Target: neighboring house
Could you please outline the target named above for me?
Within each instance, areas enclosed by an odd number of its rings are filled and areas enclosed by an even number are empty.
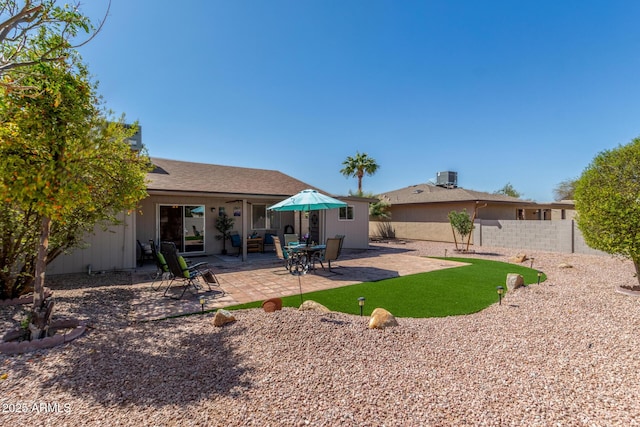
[[[252,235],[263,237],[266,250],[272,250],[267,235],[274,234],[282,237],[285,232],[310,233],[311,239],[320,242],[337,234],[345,235],[344,248],[368,248],[368,209],[371,198],[333,196],[349,204],[347,208],[305,213],[268,211],[268,207],[307,188],[319,189],[275,170],[255,169],[152,158],[155,169],[148,174],[147,198],[141,201],[138,212],[123,217],[124,223],[106,231],[96,230],[96,235],[87,237],[88,247],[60,257],[48,266],[47,272],[53,274],[86,271],[90,263],[93,271],[135,268],[138,241],[146,243],[150,240],[157,242],[166,240],[175,242],[180,252],[192,256],[220,254],[224,243],[215,237],[220,234],[215,228],[216,218],[225,214],[234,218],[234,230],[242,237],[243,245],[240,251],[244,259],[253,247],[248,247],[247,238]],[[228,240],[225,245],[230,254],[238,251]]]
[[[452,229],[448,217],[449,212],[466,210],[474,221],[509,220],[540,220],[563,219],[567,217],[567,210],[573,210],[573,204],[569,202],[541,204],[508,196],[470,190],[452,186],[438,186],[430,184],[419,184],[378,195],[379,199],[389,204],[391,217],[389,222],[370,221],[370,235],[374,237],[385,236],[385,230],[392,230],[397,238],[450,242],[454,242]]]

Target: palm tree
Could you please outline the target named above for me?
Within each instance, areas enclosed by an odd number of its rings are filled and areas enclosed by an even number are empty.
[[[352,176],[358,178],[358,194],[362,195],[362,179],[365,173],[370,176],[374,174],[378,170],[379,166],[374,159],[370,157],[365,153],[359,153],[358,151],[354,157],[348,156],[346,160],[342,163],[344,167],[340,172],[347,178]]]

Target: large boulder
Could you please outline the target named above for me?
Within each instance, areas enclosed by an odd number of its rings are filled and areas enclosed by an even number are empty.
[[[223,326],[225,324],[232,322],[234,322],[236,319],[231,313],[230,311],[222,309],[218,309],[215,315],[213,320],[214,326],[219,327]]]
[[[509,291],[517,289],[525,286],[524,281],[524,279],[522,275],[515,273],[509,273],[508,275],[507,273],[506,284],[507,288]]]
[[[368,324],[369,329],[382,329],[393,326],[398,326],[398,323],[394,316],[388,311],[382,308],[377,308],[373,310],[370,318],[369,325]]]
[[[303,302],[299,308],[299,310],[303,310],[316,311],[322,313],[329,313],[330,311],[329,309],[321,304],[316,302],[312,300],[307,300]]]

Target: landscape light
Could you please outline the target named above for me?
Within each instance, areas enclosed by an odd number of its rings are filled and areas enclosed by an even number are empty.
[[[498,286],[497,285],[496,290],[499,296],[499,305],[501,305],[501,299],[504,292],[504,290],[503,286]]]
[[[202,314],[204,314],[204,307],[206,300],[204,296],[200,296],[199,301],[201,305]]]
[[[364,315],[363,314],[363,309],[365,302],[365,297],[359,297],[358,299],[358,303],[360,310],[360,316]]]
[[[537,284],[539,285],[541,280],[542,272],[540,271],[538,271],[537,276]]]

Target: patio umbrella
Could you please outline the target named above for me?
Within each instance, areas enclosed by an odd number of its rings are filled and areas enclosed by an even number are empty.
[[[306,189],[284,200],[269,207],[268,210],[283,211],[303,211],[322,210],[333,209],[347,206],[348,204],[332,197],[324,195],[315,190],[310,189]]]
[[[347,206],[347,203],[326,195],[322,194],[315,190],[311,189],[306,189],[286,199],[267,208],[268,210],[281,211],[296,211],[305,212],[316,210],[328,210]]]
[[[306,189],[280,202],[268,207],[269,210],[280,211],[302,211],[325,210],[334,209],[347,206],[348,204],[332,197],[324,195],[312,189]],[[300,277],[298,274],[301,302],[302,304],[302,293]],[[291,271],[293,275],[293,269]],[[301,273],[303,274],[307,271]]]

